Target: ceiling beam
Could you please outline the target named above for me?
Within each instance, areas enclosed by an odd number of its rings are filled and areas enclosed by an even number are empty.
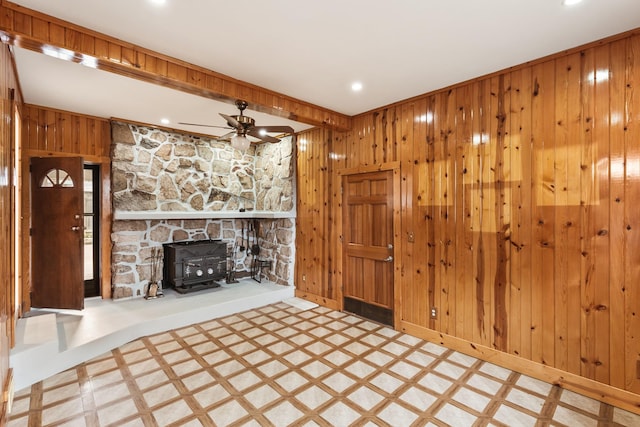
[[[0,0],[0,37],[4,43],[11,44],[40,53],[44,53],[120,75],[160,85],[192,94],[232,104],[238,99],[247,101],[250,109],[316,126],[330,126],[339,130],[350,130],[352,117],[269,90],[144,48],[15,4],[5,0]]]

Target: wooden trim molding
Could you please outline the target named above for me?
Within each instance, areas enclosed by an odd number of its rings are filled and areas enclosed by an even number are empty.
[[[4,381],[4,385],[2,393],[2,400],[0,414],[0,426],[5,426],[8,422],[8,416],[10,411],[13,398],[13,369],[9,368],[7,376],[6,381]]]
[[[3,42],[41,53],[46,44],[47,49],[63,49],[68,60],[79,63],[88,56],[94,59],[98,69],[219,101],[233,103],[237,99],[247,100],[251,109],[316,126],[327,125],[339,130],[348,130],[351,126],[351,118],[343,114],[266,89],[129,43],[18,5],[5,0],[0,0],[0,36]]]
[[[341,310],[341,305],[339,301],[321,296],[302,291],[296,290],[295,292],[295,296],[318,304],[331,309],[336,310]]]
[[[640,396],[636,394],[592,380],[510,354],[442,333],[402,320],[397,327],[401,331],[474,357],[529,376],[578,393],[640,415]]]
[[[107,169],[110,169],[110,165],[111,159],[107,157],[95,155],[82,155],[77,153],[60,151],[41,150],[35,149],[24,149],[24,158],[27,160],[32,157],[59,157],[82,156],[84,162],[95,164],[105,164]]]
[[[351,168],[347,168],[339,169],[336,173],[340,176],[352,175],[356,174],[383,171],[391,170],[394,171],[399,170],[400,166],[400,161],[394,161],[385,163],[372,165],[362,165]]]

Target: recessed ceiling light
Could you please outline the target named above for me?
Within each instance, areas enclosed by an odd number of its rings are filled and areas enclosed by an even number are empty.
[[[159,121],[163,124],[166,125],[170,123],[170,120],[166,118],[163,118]]]
[[[568,6],[575,5],[582,2],[584,0],[563,0],[563,5]]]
[[[352,91],[357,92],[362,90],[363,88],[363,86],[361,82],[353,82],[351,86]]]
[[[151,3],[159,6],[162,5],[166,4],[166,0],[149,0],[150,2]]]

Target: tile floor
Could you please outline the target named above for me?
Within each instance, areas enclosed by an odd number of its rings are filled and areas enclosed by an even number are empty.
[[[321,307],[303,310],[281,302],[225,317],[138,339],[16,393],[9,427],[28,426],[308,426],[481,426],[629,426],[640,425],[639,416],[405,334],[355,316]]]

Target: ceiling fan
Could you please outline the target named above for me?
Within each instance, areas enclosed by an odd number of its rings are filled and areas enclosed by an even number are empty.
[[[263,142],[277,143],[281,139],[267,134],[269,133],[290,134],[294,132],[293,127],[280,125],[270,126],[256,126],[253,118],[244,115],[243,111],[247,108],[248,104],[245,100],[236,100],[235,104],[240,112],[238,115],[228,115],[219,113],[227,122],[227,127],[189,123],[180,122],[183,125],[213,127],[227,129],[232,129],[232,131],[216,139],[223,141],[229,141],[233,147],[239,150],[244,151],[249,148],[251,142],[246,136],[254,137]]]

